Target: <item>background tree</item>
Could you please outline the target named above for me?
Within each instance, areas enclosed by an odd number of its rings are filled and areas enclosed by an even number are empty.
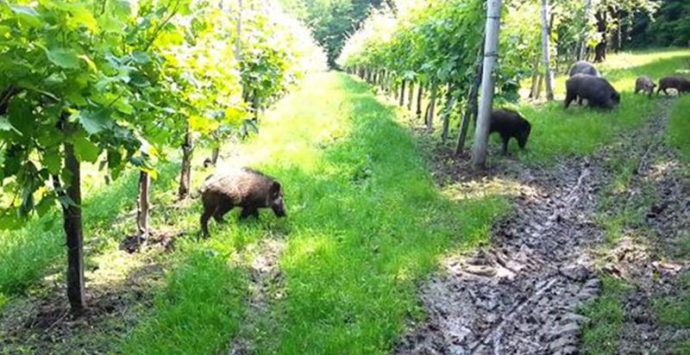
[[[551,27],[549,21],[549,4],[548,0],[541,0],[541,23],[542,45],[542,53],[544,65],[544,74],[546,86],[546,96],[549,101],[554,100],[553,87],[553,74],[551,68],[550,37]]]

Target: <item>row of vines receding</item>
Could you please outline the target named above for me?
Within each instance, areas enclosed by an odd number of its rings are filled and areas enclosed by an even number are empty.
[[[32,215],[49,213],[53,206],[62,206],[70,265],[68,275],[69,297],[74,309],[83,308],[83,282],[80,173],[81,162],[97,163],[114,179],[129,165],[141,169],[138,225],[143,238],[148,234],[148,186],[160,163],[182,148],[179,196],[183,198],[189,193],[190,165],[195,146],[218,147],[233,136],[245,136],[256,130],[260,113],[282,96],[310,70],[325,69],[325,54],[313,40],[307,28],[284,12],[272,1],[256,0],[198,1],[194,0],[64,0],[19,1],[11,4],[3,0],[0,4],[0,162],[0,227],[18,227]],[[216,150],[211,160],[214,164],[218,155]]]
[[[358,29],[349,36],[337,61],[341,68],[360,77],[397,98],[401,106],[405,106],[419,117],[430,131],[436,131],[434,120],[440,120],[440,134],[445,141],[449,136],[452,127],[459,127],[456,152],[462,151],[470,120],[476,116],[484,38],[484,27],[486,20],[486,2],[479,0],[418,1],[398,0],[393,8],[374,10]],[[497,104],[518,101],[522,82],[530,79],[533,84],[528,96],[539,99],[545,77],[541,32],[542,24],[547,27],[551,71],[563,72],[576,60],[587,59],[597,61],[602,60],[607,50],[620,50],[633,28],[632,19],[652,14],[657,6],[653,1],[645,0],[620,1],[613,4],[595,0],[568,1],[558,0],[537,2],[533,1],[507,0],[502,8],[498,66],[495,70],[495,90]],[[543,6],[547,6],[549,15],[545,24],[539,16]]]

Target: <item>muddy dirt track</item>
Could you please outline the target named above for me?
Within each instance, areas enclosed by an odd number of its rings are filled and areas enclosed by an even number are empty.
[[[630,275],[637,275],[630,265],[620,265],[625,258],[615,254],[616,249],[603,256],[593,252],[603,241],[603,232],[595,221],[598,201],[612,176],[606,169],[606,160],[616,158],[639,159],[639,168],[629,190],[635,196],[640,184],[650,181],[648,174],[660,173],[654,168],[656,159],[663,157],[673,160],[675,155],[663,144],[663,134],[667,118],[666,108],[662,110],[643,130],[622,138],[616,147],[603,149],[592,157],[566,161],[550,169],[515,167],[520,162],[508,162],[509,166],[491,173],[501,179],[517,181],[522,186],[520,194],[514,201],[515,214],[494,226],[491,246],[465,255],[453,256],[443,261],[440,271],[421,287],[420,296],[427,318],[423,324],[414,326],[394,350],[398,354],[573,354],[579,352],[580,334],[588,319],[576,313],[580,306],[596,298],[601,290],[601,281],[594,267],[601,258],[608,260],[605,270],[618,270],[618,278],[625,268]],[[677,232],[680,224],[690,222],[690,190],[687,179],[678,176],[654,179],[667,186],[660,187],[660,206],[643,206],[651,210],[663,207],[666,212],[648,223],[658,236]],[[658,337],[659,341],[669,340],[655,323],[652,315],[646,314],[641,317],[650,323],[638,330],[635,326],[641,319],[628,318],[619,350],[625,353],[639,353],[640,349],[661,349],[648,341],[650,337]],[[650,295],[666,289],[648,282],[635,292],[624,306],[634,310],[636,298],[649,299]],[[659,269],[658,255],[646,255],[647,259],[631,259],[633,265]],[[689,267],[686,263],[671,266],[670,278]],[[657,283],[670,285],[674,283],[661,277]],[[638,312],[648,312],[649,307],[639,306]],[[637,284],[635,276],[631,276],[627,281]],[[659,107],[670,106],[669,102],[661,102]],[[661,175],[675,173],[667,170]]]

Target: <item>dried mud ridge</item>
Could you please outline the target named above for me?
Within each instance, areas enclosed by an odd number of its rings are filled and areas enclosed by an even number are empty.
[[[577,160],[561,165],[552,170],[524,170],[516,176],[504,177],[517,180],[527,187],[515,201],[515,214],[494,228],[492,247],[446,260],[439,275],[432,278],[421,290],[421,298],[428,317],[426,323],[404,338],[395,351],[399,354],[485,354],[489,353],[556,354],[575,353],[581,325],[587,320],[576,313],[576,308],[583,303],[596,297],[600,290],[601,281],[592,273],[592,261],[587,256],[587,249],[602,238],[593,221],[596,193],[603,178],[602,169],[586,160]]]

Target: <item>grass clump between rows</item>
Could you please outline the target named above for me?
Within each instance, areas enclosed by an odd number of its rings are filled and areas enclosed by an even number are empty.
[[[678,100],[671,113],[670,117],[669,126],[667,130],[667,143],[680,151],[686,162],[690,161],[690,96],[684,96]]]

